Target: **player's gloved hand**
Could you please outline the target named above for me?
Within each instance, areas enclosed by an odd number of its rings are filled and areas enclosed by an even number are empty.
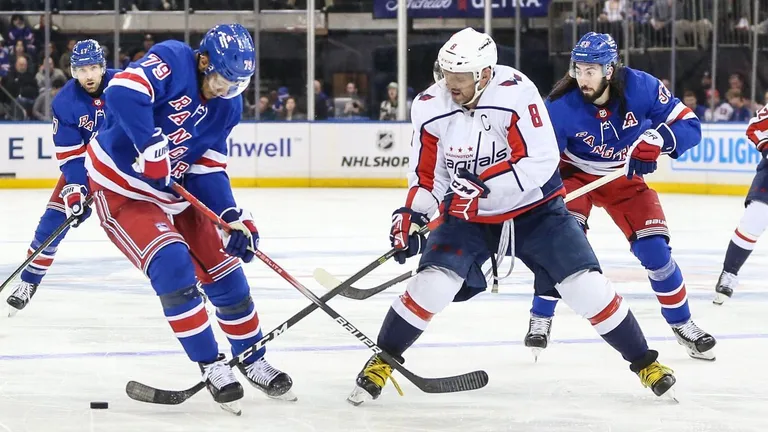
[[[77,227],[90,216],[92,211],[90,207],[85,204],[86,198],[88,192],[87,187],[79,184],[67,184],[61,189],[60,196],[63,200],[67,218],[74,216],[77,218],[71,224],[72,227]]]
[[[254,250],[257,249],[259,241],[259,235],[251,214],[249,212],[239,208],[228,208],[219,216],[232,227],[231,233],[222,233],[222,241],[224,246],[224,250],[227,254],[241,258],[246,263],[250,262],[254,257]]]
[[[657,160],[662,153],[667,154],[673,152],[676,146],[675,136],[666,124],[662,124],[656,129],[649,129],[639,136],[629,149],[628,154],[628,159],[625,165],[625,173],[627,178],[630,179],[635,175],[641,176],[652,173],[656,170],[658,165]]]
[[[414,256],[420,253],[426,243],[426,236],[417,232],[429,222],[427,215],[413,210],[407,207],[402,207],[393,212],[392,217],[392,223],[389,237],[391,244],[397,251],[394,255],[394,259],[400,264],[404,264],[407,258]]]
[[[451,216],[466,220],[470,220],[478,214],[479,204],[479,200],[488,196],[490,190],[484,182],[475,174],[471,173],[466,169],[460,169],[456,174],[450,185],[450,189],[444,198],[442,207],[446,220]]]
[[[156,127],[151,139],[145,145],[145,149],[141,151],[137,160],[132,167],[138,172],[148,179],[154,180],[162,187],[167,187],[170,183],[170,175],[171,167],[170,163],[168,142],[167,138],[162,132],[161,128]]]

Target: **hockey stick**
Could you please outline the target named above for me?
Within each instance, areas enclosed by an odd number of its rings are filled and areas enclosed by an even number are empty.
[[[344,297],[357,300],[364,300],[398,283],[408,279],[416,274],[416,270],[412,270],[373,288],[358,288],[351,286],[347,287],[341,294]],[[623,169],[619,169],[583,186],[567,194],[564,200],[567,203],[619,178],[625,174]],[[318,268],[314,271],[313,276],[320,285],[329,290],[333,289],[342,282],[323,268]]]
[[[149,403],[173,405],[181,404],[193,396],[205,387],[205,382],[201,381],[186,390],[167,390],[159,389],[134,381],[129,381],[126,386],[126,392],[129,397],[135,400]],[[318,304],[313,302],[264,336],[258,341],[239,355],[228,362],[229,367],[235,367],[249,356],[286,331],[314,311],[319,308]],[[340,293],[346,288],[383,264],[394,255],[396,249],[391,249],[362,269],[343,283],[320,298],[319,302],[323,304]],[[219,224],[220,218],[181,186],[174,185],[174,189],[187,200],[199,209],[221,227],[226,224]],[[447,383],[438,382],[437,385],[457,385],[450,379]],[[428,226],[422,229],[425,233],[431,228]],[[429,380],[426,384],[434,386]],[[487,384],[487,374],[485,380]]]
[[[50,235],[43,242],[0,286],[0,293],[4,289],[33,261],[65,230],[76,220],[78,216],[72,215],[57,227],[55,231]],[[90,206],[93,200],[93,196],[89,196],[84,203],[86,207]]]

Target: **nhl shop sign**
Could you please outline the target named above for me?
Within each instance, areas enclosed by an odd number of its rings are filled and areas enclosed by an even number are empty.
[[[409,157],[404,155],[382,156],[359,155],[361,156],[342,156],[341,163],[341,167],[346,168],[379,168],[402,167],[407,167],[409,162]],[[384,153],[391,152],[396,146],[395,137],[393,132],[389,130],[381,130],[376,132],[376,140],[375,147],[378,151],[375,153]]]
[[[484,0],[407,0],[408,17],[413,18],[482,18],[484,14]],[[514,17],[517,4],[518,2],[523,16],[530,17],[540,17],[547,16],[550,0],[487,0],[492,2],[492,12],[494,18]],[[388,19],[397,17],[398,0],[374,0],[374,19]]]

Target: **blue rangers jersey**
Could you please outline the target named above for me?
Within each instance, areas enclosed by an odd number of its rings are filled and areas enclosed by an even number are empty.
[[[76,79],[70,79],[52,100],[53,138],[57,158],[61,170],[68,184],[78,184],[88,187],[87,175],[84,165],[87,144],[95,134],[106,122],[106,115],[104,97],[100,90],[98,98],[91,96],[79,83]],[[102,79],[100,89],[104,89],[119,70],[107,69]]]
[[[132,167],[157,126],[167,136],[171,163],[171,175],[175,181],[183,181],[188,189],[217,213],[235,205],[225,168],[227,151],[226,140],[232,129],[240,120],[242,111],[242,98],[205,100],[200,93],[196,52],[184,43],[171,40],[154,45],[143,58],[131,63],[111,81],[105,93],[111,116],[89,146],[86,166],[93,181],[104,188],[132,199],[153,202],[169,214],[178,214],[189,205],[169,189],[145,178]]]
[[[624,110],[620,105],[620,101],[612,96],[607,105],[600,107],[584,100],[580,90],[576,87],[554,101],[548,99],[546,103],[556,134],[563,162],[573,165],[587,173],[595,175],[605,175],[624,165],[626,161],[628,151],[636,139],[647,129],[666,123],[673,133],[675,143],[664,143],[674,149],[669,155],[674,159],[699,143],[701,139],[701,124],[696,115],[677,98],[656,78],[644,72],[625,67],[621,69],[624,76]]]

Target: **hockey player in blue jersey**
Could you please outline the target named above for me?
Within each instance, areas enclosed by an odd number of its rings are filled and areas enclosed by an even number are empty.
[[[241,264],[252,260],[260,237],[250,214],[236,204],[226,171],[227,138],[242,116],[242,95],[255,71],[256,53],[250,33],[239,24],[215,26],[205,34],[197,51],[181,42],[170,40],[155,45],[140,59],[115,76],[104,94],[111,111],[106,124],[88,146],[86,163],[93,192],[96,212],[107,235],[129,260],[146,275],[159,298],[164,314],[190,360],[197,362],[212,398],[228,411],[239,414],[243,389],[219,348],[195,283],[199,279],[210,301],[216,308],[216,317],[231,346],[232,355],[239,355],[263,337],[260,323]],[[267,363],[263,347],[238,366],[250,384],[274,399],[296,400],[291,391],[292,378]],[[230,233],[220,235],[213,223],[194,207],[173,193],[169,186],[171,181],[179,182],[235,229]]]
[[[75,79],[68,81],[52,101],[53,137],[57,158],[62,175],[53,191],[46,210],[40,220],[27,254],[35,250],[71,215],[78,216],[72,227],[77,226],[90,216],[92,210],[82,204],[89,192],[84,160],[87,142],[104,125],[106,113],[103,92],[117,70],[107,69],[102,47],[95,41],[90,39],[77,42],[73,48],[71,59],[71,74]],[[54,259],[58,246],[67,233],[68,228],[48,246],[21,274],[21,280],[7,300],[10,307],[9,315],[14,315],[29,303]]]
[[[682,272],[671,255],[670,236],[658,196],[644,181],[643,176],[656,171],[658,158],[663,154],[675,159],[701,141],[700,120],[656,78],[646,73],[625,67],[620,63],[615,41],[610,35],[591,32],[582,37],[573,50],[568,74],[558,82],[548,97],[547,104],[562,154],[560,172],[567,190],[574,190],[617,169],[625,169],[626,175],[568,203],[568,209],[586,232],[588,217],[593,205],[604,208],[629,241],[631,250],[647,271],[651,286],[661,306],[661,313],[671,327],[678,341],[693,358],[714,360],[715,339],[692,322]],[[532,348],[535,355],[547,345],[558,294],[550,282],[536,277],[537,293],[548,292],[534,297],[525,345]]]

